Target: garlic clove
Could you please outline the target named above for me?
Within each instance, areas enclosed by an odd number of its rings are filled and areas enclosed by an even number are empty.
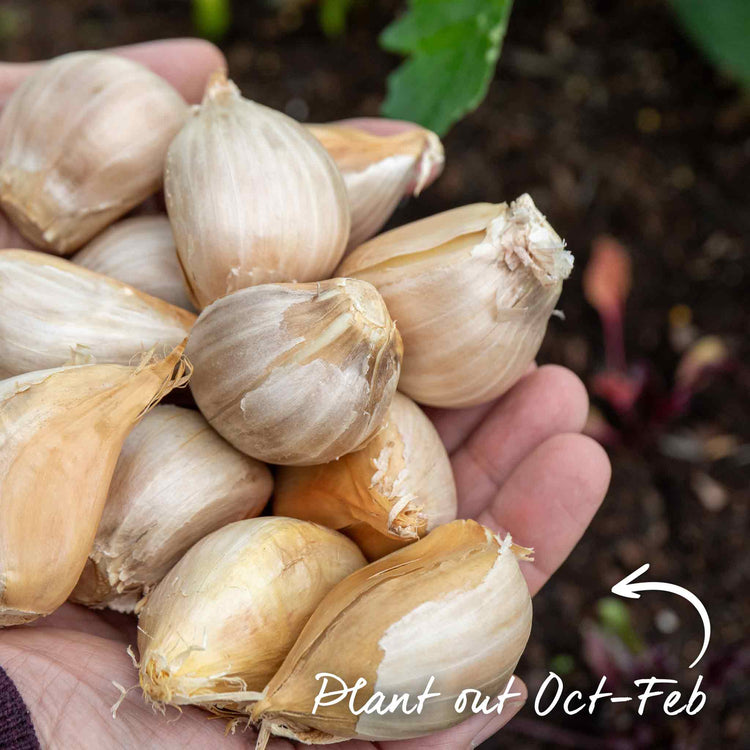
[[[235,85],[219,73],[209,82],[204,99],[172,143],[168,154],[165,173],[165,196],[181,263],[196,307],[201,309],[216,299],[243,288],[269,282],[310,281],[328,278],[344,253],[349,233],[350,216],[344,183],[330,156],[307,130],[288,116],[243,98]]]
[[[85,568],[71,597],[72,601],[96,607],[106,606],[122,611],[133,611],[136,602],[160,581],[189,548],[207,534],[234,521],[259,515],[269,499],[273,484],[270,472],[265,465],[236,451],[213,430],[198,412],[170,405],[161,405],[154,408],[129,434],[117,462],[103,514]]]
[[[509,205],[475,204],[448,211],[385,233],[357,248],[337,269],[337,274],[367,280],[380,291],[403,337],[405,352],[399,389],[420,403],[445,407],[466,407],[486,402],[502,394],[522,376],[538,352],[549,318],[560,295],[563,281],[570,273],[574,259],[528,195],[524,195]]]
[[[84,365],[30,373],[0,382],[0,626],[19,624],[50,613],[63,603],[74,588],[91,548],[117,458],[126,436],[138,419],[172,389],[186,384],[190,367],[183,358],[181,344],[167,358],[130,367],[118,365]]]
[[[530,552],[498,537],[474,521],[461,520],[441,526],[425,538],[355,572],[333,588],[316,609],[285,660],[252,708],[252,718],[267,732],[319,745],[353,737],[376,740],[405,739],[444,729],[461,722],[468,714],[454,711],[454,702],[463,689],[476,689],[489,696],[497,695],[509,680],[524,649],[531,627],[532,610],[530,595],[516,558],[527,558]],[[384,706],[397,694],[420,695],[433,675],[432,692],[440,693],[440,698],[427,700],[421,713],[350,713],[348,699],[312,709],[321,684],[317,674],[334,674],[351,687],[362,677],[367,683],[357,694],[356,707],[363,706],[377,691],[385,695]]]
[[[35,245],[61,255],[68,255],[160,187],[167,147],[185,120],[188,108],[181,95],[164,80],[137,62],[114,55],[96,52],[76,52],[58,57],[35,70],[11,95],[0,116],[0,202],[10,218]]]
[[[126,365],[153,347],[174,347],[186,337],[196,318],[193,314],[136,290],[120,282],[46,253],[20,250],[1,250],[0,255],[0,306],[4,310],[0,320],[0,379],[26,372],[57,367],[68,363],[85,361]]]
[[[370,284],[350,279],[335,279],[317,283],[297,284],[271,284],[245,289],[213,302],[199,317],[189,337],[188,354],[196,369],[190,386],[202,414],[224,438],[244,453],[269,463],[301,465],[327,462],[363,446],[381,426],[396,389],[402,353],[401,339],[380,296]]]
[[[356,541],[369,560],[374,560],[422,537],[437,526],[455,520],[457,510],[456,490],[449,457],[437,432],[428,418],[411,399],[397,392],[394,397],[383,427],[365,447],[326,464],[306,467],[279,467],[273,504],[274,514],[306,519],[337,529]]]
[[[187,310],[193,310],[177,255],[170,222],[166,216],[139,216],[122,220],[106,229],[71,258],[76,264],[123,282],[145,293]]]
[[[444,152],[439,138],[435,133],[415,125],[401,132],[389,135],[376,135],[347,122],[338,124],[309,125],[308,129],[322,144],[333,158],[345,181],[351,212],[351,231],[347,248],[354,248],[377,233],[388,220],[404,195],[419,195],[431,176],[442,171]]]
[[[366,563],[355,544],[335,531],[294,519],[264,517],[236,522],[206,536],[194,545],[140,605],[138,645],[140,654],[139,679],[147,699],[155,703],[176,705],[195,704],[217,711],[243,713],[254,697],[247,692],[262,690],[281,663],[316,606],[334,585]]]

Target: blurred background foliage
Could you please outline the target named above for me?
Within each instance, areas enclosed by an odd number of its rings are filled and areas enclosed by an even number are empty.
[[[458,66],[463,58],[454,26],[484,38],[487,66],[467,84],[459,103],[438,111],[447,153],[446,172],[432,188],[399,209],[393,223],[401,223],[465,203],[509,200],[528,190],[576,255],[576,269],[559,302],[566,320],[553,320],[539,360],[569,366],[587,383],[593,402],[586,430],[607,446],[615,470],[607,501],[575,552],[535,601],[534,632],[519,669],[533,694],[552,669],[565,678],[566,687],[590,693],[605,674],[611,687],[633,695],[632,680],[653,674],[677,679],[685,691],[693,687],[696,671],[686,668],[700,647],[700,622],[688,602],[656,592],[628,602],[609,597],[610,586],[647,561],[650,578],[685,585],[705,602],[714,626],[711,646],[700,667],[710,699],[699,715],[667,718],[657,705],[640,717],[629,707],[608,706],[569,718],[560,709],[540,720],[529,705],[488,747],[541,748],[736,748],[749,746],[747,723],[750,618],[748,532],[750,448],[750,408],[748,262],[750,163],[750,102],[747,96],[748,6],[746,0],[518,0],[502,37],[511,2],[492,2],[481,24],[441,0],[325,0],[5,0],[0,7],[0,52],[5,60],[27,61],[70,51],[199,33],[219,43],[244,94],[308,122],[377,115],[386,101],[389,114],[407,117],[436,113],[415,96],[416,112],[392,84],[415,86],[411,64],[429,79],[425,87],[444,94],[451,70],[430,74],[422,45],[432,34],[409,28],[423,5],[443,8],[435,33],[456,43],[435,57],[441,65]],[[405,63],[389,50],[410,54]],[[495,55],[503,47],[495,75]]]

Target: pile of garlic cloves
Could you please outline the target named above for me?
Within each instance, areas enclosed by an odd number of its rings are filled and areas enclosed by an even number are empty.
[[[528,194],[507,203],[465,205],[377,235],[405,195],[418,195],[442,170],[443,148],[436,134],[414,125],[382,136],[358,120],[307,126],[243,96],[222,71],[209,80],[202,104],[191,109],[168,83],[137,63],[104,52],[66,54],[40,67],[12,94],[0,117],[0,207],[36,250],[0,248],[0,627],[19,625],[50,614],[66,601],[138,616],[138,677],[145,700],[158,707],[192,705],[259,729],[259,748],[274,734],[317,745],[348,738],[403,739],[439,731],[465,719],[451,705],[462,689],[477,688],[494,697],[510,679],[531,631],[531,602],[521,568],[532,552],[460,515],[449,454],[421,405],[460,409],[494,400],[521,378],[535,357],[574,259]],[[345,701],[313,711],[319,672],[334,673],[350,685],[365,677],[368,695],[419,692],[433,674],[442,697],[420,714],[354,715]],[[126,215],[163,187],[167,215]],[[189,385],[191,397],[160,404],[172,390]],[[52,132],[43,126],[49,111],[63,112]]]

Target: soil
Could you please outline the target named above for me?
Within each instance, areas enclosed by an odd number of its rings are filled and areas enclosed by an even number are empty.
[[[640,428],[624,427],[604,401],[597,404],[619,429],[608,445],[615,473],[606,502],[577,549],[535,601],[535,632],[519,668],[533,695],[551,668],[562,674],[569,689],[592,693],[604,670],[625,694],[636,695],[632,679],[654,674],[675,679],[688,694],[700,671],[710,699],[696,716],[666,717],[660,708],[640,718],[632,705],[569,716],[557,709],[541,720],[530,705],[487,747],[708,748],[748,746],[748,558],[747,553],[750,378],[746,364],[750,307],[747,301],[750,167],[750,101],[728,80],[714,70],[682,34],[666,2],[645,0],[538,2],[516,2],[498,72],[484,104],[445,137],[447,166],[439,182],[398,212],[397,224],[475,200],[499,202],[529,191],[576,256],[577,271],[566,286],[560,305],[566,321],[554,320],[539,359],[572,367],[588,384],[603,367],[604,345],[599,319],[582,295],[581,276],[595,238],[607,233],[617,238],[632,254],[634,282],[625,320],[628,360],[662,390],[670,388],[681,353],[669,315],[689,316],[692,334],[720,336],[733,354],[730,368],[708,379],[685,413],[667,422],[650,419],[648,400],[639,405]],[[232,74],[247,95],[308,122],[377,114],[388,74],[399,61],[377,48],[377,35],[404,3],[359,0],[345,36],[331,41],[321,34],[312,11],[288,12],[281,17],[260,3],[236,2],[233,27],[222,43]],[[193,33],[186,3],[175,0],[17,0],[4,3],[0,17],[0,57],[7,60],[38,59],[69,51]],[[692,606],[670,594],[650,593],[626,606],[631,621],[609,630],[599,612],[612,584],[647,561],[650,579],[684,584],[707,605],[713,628],[710,650],[699,668],[687,669],[700,646],[700,623]]]

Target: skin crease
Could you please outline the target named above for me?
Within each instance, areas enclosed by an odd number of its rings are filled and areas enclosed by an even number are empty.
[[[574,548],[601,503],[610,481],[610,464],[601,446],[580,434],[589,406],[584,386],[573,373],[559,366],[535,367],[504,396],[489,404],[459,411],[427,410],[450,452],[459,495],[459,517],[472,517],[498,532],[510,531],[517,543],[535,548],[535,562],[520,565],[534,595]],[[125,648],[137,640],[133,619],[113,612],[96,612],[67,603],[52,615],[27,626],[0,631],[0,663],[15,682],[30,711],[41,745],[48,748],[117,746],[185,749],[210,747],[247,748],[255,740],[252,731],[224,736],[224,722],[210,721],[200,709],[186,708],[180,717],[175,709],[162,716],[146,705],[137,689],[128,692],[113,721],[110,709],[119,694],[112,680],[129,689],[137,684],[137,675]],[[199,102],[207,76],[227,63],[215,47],[200,40],[170,40],[115,50],[145,64],[174,84],[190,102]],[[498,716],[478,715],[460,725],[425,739],[376,743],[355,740],[329,746],[338,750],[460,750],[475,747],[500,729],[523,705],[523,697]],[[33,64],[1,64],[0,69],[0,107],[23,77],[33,70]],[[378,133],[392,132],[410,125],[392,121],[358,120],[349,122]],[[17,234],[0,214],[0,245],[18,247]],[[309,747],[274,739],[269,750],[287,750]],[[526,691],[516,678],[515,689]]]

